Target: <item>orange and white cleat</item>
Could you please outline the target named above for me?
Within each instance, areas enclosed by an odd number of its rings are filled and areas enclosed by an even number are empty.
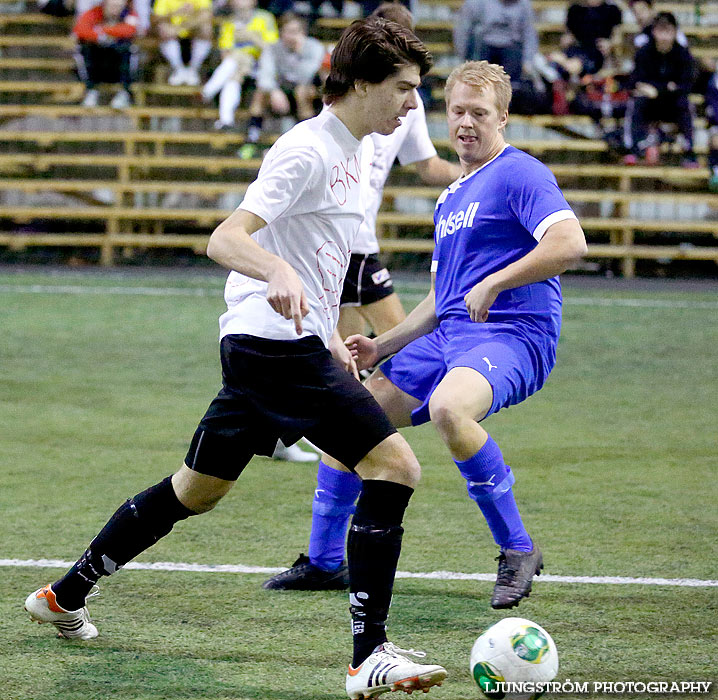
[[[88,640],[98,636],[97,628],[91,623],[88,611],[86,607],[73,611],[65,610],[57,604],[56,597],[49,584],[28,595],[24,607],[29,614],[31,619],[39,624],[50,623],[57,628],[61,637],[68,639],[75,639]],[[96,585],[89,594],[88,598],[99,594],[99,589]]]
[[[414,691],[428,692],[431,687],[440,686],[448,674],[442,666],[417,664],[406,657],[411,656],[422,658],[426,656],[425,652],[401,649],[388,641],[381,645],[355,670],[350,664],[346,679],[346,692],[352,700],[368,700],[386,692],[403,691],[410,695]]]

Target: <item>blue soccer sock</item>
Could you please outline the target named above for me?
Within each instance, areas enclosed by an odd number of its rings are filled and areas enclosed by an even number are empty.
[[[483,447],[472,457],[465,461],[455,461],[459,470],[466,480],[468,493],[481,509],[496,543],[502,548],[530,552],[533,548],[532,540],[523,525],[511,488],[515,479],[510,469],[505,463],[500,448],[490,436]]]
[[[312,506],[313,516],[308,555],[312,564],[327,571],[334,571],[340,567],[345,557],[346,538],[349,520],[355,509],[355,502],[361,490],[362,480],[357,474],[332,469],[321,460],[317,475],[317,485]]]

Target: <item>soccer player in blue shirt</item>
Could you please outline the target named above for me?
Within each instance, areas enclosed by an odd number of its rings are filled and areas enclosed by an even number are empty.
[[[558,275],[577,262],[587,252],[583,230],[548,168],[531,156],[505,143],[504,136],[511,93],[510,79],[500,66],[483,61],[465,63],[453,70],[446,83],[447,114],[451,143],[458,155],[464,175],[446,189],[438,199],[435,211],[435,248],[432,261],[432,285],[429,294],[398,326],[374,339],[354,334],[345,340],[361,369],[392,355],[365,383],[397,428],[433,421],[467,484],[469,494],[481,510],[500,550],[498,574],[490,605],[495,608],[512,608],[530,593],[532,578],[543,566],[541,551],[524,527],[512,491],[514,476],[497,445],[479,422],[503,408],[517,404],[540,389],[554,365],[561,322],[562,299]],[[339,587],[346,526],[359,487],[356,477],[327,455],[323,459],[324,475],[314,496],[310,562],[302,571],[284,571],[290,588]]]

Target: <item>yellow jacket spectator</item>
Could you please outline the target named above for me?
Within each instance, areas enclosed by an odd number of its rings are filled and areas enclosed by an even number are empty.
[[[218,42],[218,46],[221,51],[241,50],[246,52],[256,60],[260,57],[263,44],[275,43],[279,37],[275,16],[265,10],[255,9],[249,21],[245,23],[232,18],[221,25]],[[255,40],[259,37],[260,43]]]
[[[173,69],[168,81],[172,85],[200,85],[199,70],[210,52],[212,44],[212,0],[155,0],[154,14],[157,21],[158,33],[161,41],[160,51]],[[185,65],[179,40],[192,39],[189,64]]]
[[[231,0],[233,14],[221,27],[218,43],[222,56],[222,61],[202,90],[203,99],[210,103],[219,92],[219,119],[214,126],[218,129],[229,129],[234,126],[235,112],[241,100],[242,82],[254,69],[264,46],[277,42],[279,37],[276,20],[272,14],[256,7],[256,0]]]

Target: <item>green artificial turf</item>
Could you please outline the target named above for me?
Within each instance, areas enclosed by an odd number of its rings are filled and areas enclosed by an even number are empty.
[[[541,393],[485,422],[517,476],[515,491],[526,524],[545,552],[546,573],[561,575],[718,579],[716,496],[718,392],[718,309],[712,296],[698,293],[581,290],[568,284],[558,365]],[[0,273],[0,386],[0,514],[2,559],[75,559],[122,501],[171,473],[180,465],[196,424],[218,388],[217,317],[223,310],[221,277],[194,277],[52,275],[40,272]],[[9,700],[330,700],[343,698],[344,668],[350,653],[348,602],[344,593],[279,593],[261,590],[263,575],[127,570],[101,582],[102,595],[89,603],[101,637],[88,643],[57,640],[50,628],[31,625],[21,607],[26,594],[63,573],[61,569],[0,566],[1,698]],[[531,597],[511,613],[537,621],[554,636],[562,663],[558,678],[579,681],[717,680],[718,588],[545,582],[538,578]],[[254,458],[235,488],[212,513],[186,521],[137,560],[275,567],[289,565],[307,545],[315,467]],[[431,425],[404,431],[422,465],[424,476],[407,513],[401,571],[494,573],[497,550],[475,505],[468,499],[463,481]],[[425,649],[450,672],[446,684],[430,692],[438,700],[468,700],[480,696],[468,673],[468,652],[480,631],[507,614],[489,608],[490,581],[398,579],[388,633],[401,646]],[[69,285],[94,293],[60,293],[57,288]],[[54,287],[44,292],[28,292],[30,284]]]

